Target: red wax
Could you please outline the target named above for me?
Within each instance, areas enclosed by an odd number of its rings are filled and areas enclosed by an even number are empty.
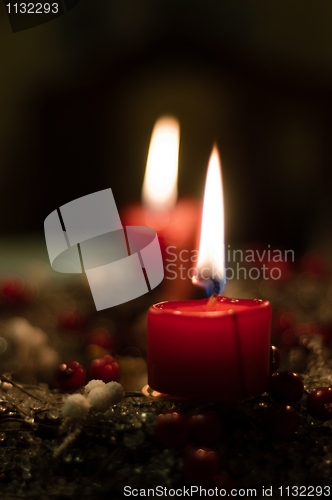
[[[168,212],[149,211],[149,210],[140,205],[131,206],[126,208],[121,215],[122,224],[125,226],[138,226],[145,225],[154,228],[158,235],[164,262],[164,271],[165,273],[163,297],[169,296],[176,300],[188,297],[188,287],[191,287],[191,281],[197,258],[192,252],[195,247],[197,235],[199,227],[201,214],[201,207],[195,200],[189,199],[182,199],[177,202],[176,206]]]
[[[174,245],[191,250],[193,244],[196,238],[197,226],[201,210],[198,203],[191,199],[182,199],[177,202],[176,206],[167,212],[160,212],[157,210],[149,210],[140,205],[131,206],[126,208],[121,215],[121,219],[124,226],[129,225],[146,225],[156,230],[158,236],[165,246],[170,245]]]
[[[177,302],[162,302],[154,305],[149,309],[148,320],[148,382],[150,387],[159,392],[180,397],[204,400],[233,400],[259,395],[267,390],[269,383],[270,337],[271,309],[269,302],[256,299],[230,299],[219,295],[213,305],[213,310],[207,310],[212,307],[208,299]]]

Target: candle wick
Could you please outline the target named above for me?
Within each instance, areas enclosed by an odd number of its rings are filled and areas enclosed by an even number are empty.
[[[220,285],[219,281],[216,280],[211,278],[211,280],[213,284],[213,288],[212,293],[208,301],[207,306],[207,310],[210,311],[215,311],[216,309],[216,305],[218,296],[220,292]]]
[[[219,281],[215,279],[211,279],[213,284],[212,296],[213,295],[218,296],[220,292],[220,283]]]

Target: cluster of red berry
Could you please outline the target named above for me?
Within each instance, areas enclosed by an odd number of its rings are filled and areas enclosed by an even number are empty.
[[[76,361],[72,361],[61,364],[56,371],[55,377],[58,387],[65,392],[71,392],[76,390],[86,384],[87,380],[87,375],[86,371],[82,365]],[[117,360],[110,355],[106,355],[100,358],[94,359],[90,365],[89,372],[90,379],[98,379],[102,380],[106,383],[113,381],[118,381],[119,377],[119,366]]]
[[[269,390],[269,395],[274,402],[267,408],[265,415],[267,424],[279,435],[283,437],[290,437],[297,429],[300,422],[299,416],[292,405],[300,401],[305,391],[301,377],[296,373],[284,370],[275,373],[271,376]],[[328,387],[318,387],[313,390],[307,395],[306,406],[309,415],[317,420],[324,421],[332,419],[332,389]],[[280,364],[280,352],[276,347],[271,346],[271,373],[277,370]]]
[[[111,333],[105,328],[94,328],[86,338],[86,343],[87,353],[94,358],[91,363],[88,371],[90,379],[102,379],[105,383],[119,380],[119,366],[117,360],[108,353],[113,351],[113,343]],[[37,289],[29,282],[18,276],[13,276],[3,280],[0,284],[0,301],[7,306],[13,306],[22,307],[30,304],[32,300],[36,298],[37,294]],[[78,361],[70,361],[60,365],[56,371],[55,378],[57,385],[62,391],[71,392],[76,390],[86,384],[88,377],[85,369]],[[86,326],[86,318],[77,309],[65,309],[59,312],[57,320],[57,326],[59,330],[72,331],[80,331]]]
[[[167,411],[157,417],[154,429],[154,435],[158,442],[166,448],[183,449],[183,477],[190,485],[220,487],[229,492],[234,486],[234,481],[223,469],[223,460],[217,450],[220,443],[227,432],[217,413],[210,411],[202,412],[195,414],[189,418],[183,413],[179,411]],[[305,392],[303,381],[299,375],[293,372],[285,370],[275,372],[280,366],[281,357],[280,352],[276,347],[271,346],[271,376],[268,394],[270,399],[268,407],[264,411],[263,424],[278,436],[285,438],[291,437],[298,428],[300,423],[300,416],[293,406],[300,401]],[[307,395],[306,404],[308,414],[319,420],[324,421],[332,418],[332,388],[326,387],[320,387],[313,390]]]
[[[88,372],[90,379],[98,379],[102,380],[106,383],[119,380],[119,365],[116,359],[110,354],[114,349],[114,344],[112,336],[108,329],[103,327],[98,327],[91,330],[85,340],[86,353],[88,358],[92,359]],[[86,371],[81,364],[76,361],[70,361],[59,366],[56,372],[55,378],[58,386],[62,391],[74,391],[86,384],[87,379],[87,375]],[[71,331],[80,330],[85,326],[85,318],[77,310],[63,310],[58,317],[58,328],[61,330]]]
[[[184,477],[190,484],[200,486],[216,486],[227,490],[234,487],[234,482],[226,472],[222,472],[223,463],[219,453],[213,450],[211,446],[218,445],[224,433],[224,429],[221,421],[216,413],[211,411],[202,412],[194,415],[189,418],[183,413],[178,411],[168,411],[161,414],[157,417],[154,429],[154,436],[160,444],[167,448],[171,448],[180,449],[184,447],[183,462],[183,473]]]
[[[6,307],[11,306],[24,306],[29,305],[36,296],[38,292],[37,288],[34,284],[27,281],[18,276],[13,276],[3,280],[0,284],[0,300]]]

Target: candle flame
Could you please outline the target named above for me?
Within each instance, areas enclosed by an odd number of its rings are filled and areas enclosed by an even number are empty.
[[[179,147],[179,122],[174,118],[165,116],[160,118],[156,123],[153,130],[150,143],[142,194],[144,203],[148,209],[166,211],[170,209],[175,205],[177,198],[178,157]]]
[[[214,146],[210,157],[206,180],[203,207],[202,221],[199,250],[197,266],[197,276],[194,277],[193,282],[202,285],[211,292],[218,293],[223,290],[225,283],[225,266],[224,243],[224,219],[223,196],[220,159],[218,151],[216,146]]]

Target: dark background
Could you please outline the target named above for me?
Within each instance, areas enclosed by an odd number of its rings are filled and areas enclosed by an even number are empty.
[[[56,208],[76,198],[108,187],[112,187],[118,208],[139,201],[151,131],[159,115],[171,113],[179,118],[181,130],[179,193],[201,199],[208,159],[214,140],[218,144],[222,158],[226,209],[226,227],[227,243],[241,245],[256,241],[283,246],[301,252],[313,246],[328,246],[330,238],[331,196],[332,69],[332,4],[328,2],[233,1],[129,0],[82,0],[71,11],[51,22],[13,34],[3,3],[0,7],[0,236],[41,233],[45,217]]]

